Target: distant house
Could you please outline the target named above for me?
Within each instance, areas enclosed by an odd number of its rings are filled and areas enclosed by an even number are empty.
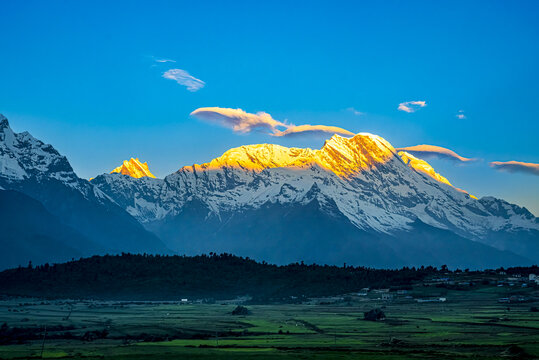
[[[389,293],[382,293],[382,300],[389,301],[391,301],[393,299],[393,295]]]
[[[367,296],[368,293],[370,289],[368,288],[363,288],[358,292],[358,296]]]
[[[417,299],[415,300],[419,303],[434,302],[446,302],[448,298],[442,297],[439,298],[435,298],[423,299]]]
[[[537,277],[538,278],[536,274],[529,274],[528,278],[530,282],[531,281],[536,281]]]

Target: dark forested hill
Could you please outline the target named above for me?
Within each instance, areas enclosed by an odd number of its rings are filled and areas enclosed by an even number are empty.
[[[296,298],[335,295],[357,291],[365,287],[375,288],[402,287],[432,276],[447,276],[448,269],[439,270],[433,267],[409,268],[393,270],[346,266],[308,265],[301,263],[279,266],[227,254],[184,256],[134,255],[130,254],[97,256],[59,264],[21,267],[0,272],[0,295],[121,300],[178,300],[182,298],[197,299],[228,299],[248,295],[255,301],[290,301]],[[538,267],[506,269],[507,273],[529,274],[539,272]]]
[[[293,264],[285,266],[276,266],[226,254],[218,255],[188,257],[184,256],[161,256],[124,254],[120,256],[96,256],[60,264],[31,267],[21,267],[0,272],[0,294],[45,297],[141,300],[176,300],[182,298],[209,298],[222,299],[248,295],[256,299],[273,299],[277,300],[292,296],[298,297],[340,294],[359,290],[364,287],[385,287],[410,283],[436,271],[434,268],[390,270],[377,270],[360,267],[346,267]]]

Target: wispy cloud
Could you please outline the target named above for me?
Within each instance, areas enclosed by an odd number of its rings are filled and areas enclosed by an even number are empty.
[[[349,131],[339,127],[334,126],[320,125],[312,125],[306,124],[297,126],[293,125],[289,126],[285,131],[279,131],[271,135],[278,136],[288,136],[301,135],[310,133],[315,134],[337,134],[347,136],[354,136],[355,134]]]
[[[462,120],[466,119],[466,117],[463,110],[459,110],[457,114],[456,113],[456,117],[460,120]]]
[[[459,155],[455,152],[449,149],[438,146],[430,145],[417,145],[415,146],[399,148],[395,150],[401,151],[405,151],[414,155],[421,157],[434,157],[438,158],[454,160],[464,162],[476,161],[477,159],[470,158],[466,158]]]
[[[348,136],[353,136],[353,133],[339,127],[323,125],[311,125],[307,124],[301,125],[288,124],[274,119],[270,114],[263,112],[258,112],[254,114],[246,112],[241,109],[237,109],[214,107],[205,107],[194,110],[190,115],[200,119],[216,123],[229,128],[238,133],[248,133],[255,130],[267,133],[272,136],[282,137],[315,134],[338,134]]]
[[[159,63],[166,63],[170,62],[174,63],[177,61],[170,59],[163,59],[155,58],[155,61]]]
[[[350,107],[346,109],[348,111],[352,113],[357,116],[363,115],[364,113],[357,110],[353,107]]]
[[[180,69],[171,69],[163,73],[162,77],[168,79],[176,81],[179,84],[187,87],[187,91],[188,90],[192,92],[196,92],[205,86],[205,82],[190,75],[187,71]]]
[[[398,107],[398,110],[403,111],[408,113],[412,113],[415,112],[421,108],[425,107],[427,106],[426,101],[409,101],[401,103],[400,103]]]
[[[502,171],[506,171],[514,173],[517,172],[526,173],[535,175],[539,175],[539,164],[533,163],[528,163],[517,161],[509,161],[505,162],[495,161],[490,163],[490,166],[498,170]]]

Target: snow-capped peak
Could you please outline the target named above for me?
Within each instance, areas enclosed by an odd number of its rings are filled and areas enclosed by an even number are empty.
[[[401,158],[405,164],[407,164],[414,169],[423,173],[431,177],[436,180],[451,186],[453,186],[446,178],[435,171],[432,166],[425,161],[414,156],[404,151],[399,151],[398,154]]]
[[[8,120],[5,116],[0,115],[0,181],[12,181],[25,179],[33,176],[38,177],[52,177],[70,184],[74,184],[77,178],[68,162],[66,158],[58,153],[51,145],[46,144],[30,135],[28,132],[16,133],[10,128]]]
[[[228,150],[221,156],[201,165],[195,164],[193,167],[195,171],[212,170],[223,168],[237,168],[245,170],[259,172],[266,169],[276,168],[307,167],[315,164],[341,177],[348,177],[364,169],[368,169],[378,164],[387,162],[396,153],[394,148],[384,139],[376,135],[365,133],[360,133],[349,139],[335,134],[319,151],[308,148],[290,148],[273,144],[266,144],[246,145]]]
[[[0,128],[9,127],[9,123],[7,118],[2,114],[0,114]]]
[[[118,173],[130,176],[134,178],[148,177],[155,178],[155,177],[150,171],[147,162],[141,163],[138,158],[132,158],[129,160],[124,160],[122,165],[118,167],[111,171],[111,173]]]

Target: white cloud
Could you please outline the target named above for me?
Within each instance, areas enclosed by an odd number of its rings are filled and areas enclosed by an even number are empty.
[[[205,82],[190,75],[187,71],[180,69],[171,69],[163,73],[162,77],[168,79],[176,81],[179,84],[187,87],[187,91],[188,90],[192,92],[196,92],[205,86]]]
[[[463,110],[459,110],[457,114],[456,113],[456,117],[460,120],[462,120],[466,119],[466,117]]]
[[[339,127],[323,125],[312,125],[306,124],[297,126],[293,124],[289,124],[273,119],[270,114],[263,112],[257,112],[256,114],[248,113],[241,109],[237,109],[214,107],[205,107],[194,110],[190,115],[206,121],[214,122],[229,128],[238,133],[247,133],[256,130],[268,133],[269,135],[281,137],[314,134],[338,134],[348,136],[353,136],[353,133]]]
[[[418,110],[419,109],[427,106],[426,101],[409,101],[407,102],[399,103],[398,110],[403,111],[408,113],[412,113]]]
[[[166,63],[171,62],[175,63],[177,61],[170,59],[155,59],[156,62],[161,63]]]
[[[364,113],[357,110],[353,107],[350,107],[346,109],[348,111],[353,113],[354,115],[359,116],[364,114]]]

